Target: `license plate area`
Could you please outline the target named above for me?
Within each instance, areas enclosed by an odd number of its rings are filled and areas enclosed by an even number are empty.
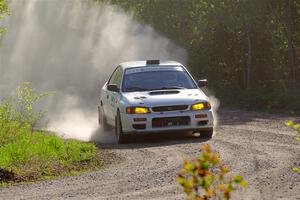
[[[190,124],[190,117],[188,116],[183,116],[181,117],[171,117],[157,118],[153,118],[152,121],[152,126],[153,128],[168,127],[181,126],[185,126]]]

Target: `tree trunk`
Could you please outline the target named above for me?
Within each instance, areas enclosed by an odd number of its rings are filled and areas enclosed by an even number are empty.
[[[248,21],[246,24],[246,31],[247,47],[247,61],[246,78],[246,88],[249,89],[251,88],[251,74],[252,58],[252,47],[251,42],[250,29]]]
[[[288,6],[287,29],[288,47],[288,64],[290,71],[290,80],[291,88],[295,89],[296,83],[296,77],[295,58],[293,41],[293,18],[292,14],[293,10],[293,0],[288,0]]]

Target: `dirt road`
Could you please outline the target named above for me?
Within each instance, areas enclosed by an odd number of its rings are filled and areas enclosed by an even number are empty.
[[[209,141],[204,141],[189,135],[161,135],[138,137],[135,143],[125,145],[107,144],[99,144],[99,146],[107,151],[116,153],[124,158],[122,162],[114,164],[105,169],[59,180],[45,181],[27,185],[16,186],[5,188],[0,188],[0,199],[126,199],[184,199],[183,194],[175,180],[177,171],[181,168],[183,158],[195,157],[199,152],[199,146],[204,143],[209,143],[221,156],[223,161],[234,173],[243,175],[249,183],[248,189],[235,193],[234,199],[300,199],[300,174],[296,174],[291,171],[291,166],[300,166],[300,146],[294,139],[294,133],[283,125],[289,118],[283,116],[233,110],[222,110],[220,114],[220,123],[215,137]]]

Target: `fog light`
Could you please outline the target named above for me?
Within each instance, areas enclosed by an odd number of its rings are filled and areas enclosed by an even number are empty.
[[[194,118],[207,118],[207,114],[198,114],[194,116],[196,117]]]
[[[132,125],[134,129],[141,130],[146,129],[146,124],[134,124]]]
[[[134,118],[134,121],[137,122],[142,122],[148,120],[145,118]]]
[[[198,125],[203,126],[208,124],[208,120],[204,120],[206,121],[200,121],[199,120]]]

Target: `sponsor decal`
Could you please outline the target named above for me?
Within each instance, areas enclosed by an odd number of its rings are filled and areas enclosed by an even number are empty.
[[[179,66],[176,67],[172,66],[158,66],[156,67],[144,67],[128,69],[125,72],[125,74],[130,74],[146,72],[157,71],[183,71],[183,68]]]

